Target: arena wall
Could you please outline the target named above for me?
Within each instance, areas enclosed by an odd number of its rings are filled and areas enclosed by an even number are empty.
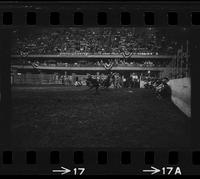
[[[35,74],[28,73],[22,74],[24,73],[20,74],[21,75],[15,74],[11,75],[11,84],[18,85],[48,85],[63,84],[63,82],[61,78],[55,74],[44,74],[46,73]],[[86,75],[84,75],[72,74],[72,83],[76,82],[75,81],[75,78],[78,77],[78,80],[84,80],[86,77]],[[64,82],[65,85],[67,85],[69,84],[69,80],[66,79]]]
[[[169,81],[169,86],[170,84],[172,94],[171,98],[174,104],[183,112],[189,117],[191,117],[191,79],[189,78],[181,78],[179,79],[173,79]]]

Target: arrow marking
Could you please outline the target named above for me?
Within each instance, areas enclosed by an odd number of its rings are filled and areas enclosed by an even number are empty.
[[[61,167],[62,170],[52,170],[52,172],[58,173],[62,173],[60,174],[62,175],[66,174],[72,171],[64,167]]]
[[[151,175],[153,175],[159,172],[160,172],[160,170],[152,166],[151,165],[151,170],[143,170],[143,172],[151,172]]]

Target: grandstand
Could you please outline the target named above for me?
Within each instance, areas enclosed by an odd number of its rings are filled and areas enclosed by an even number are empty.
[[[14,41],[12,51],[12,74],[11,78],[12,84],[62,84],[62,78],[67,78],[70,74],[72,81],[72,85],[77,77],[82,81],[84,80],[87,73],[95,74],[98,73],[105,73],[104,63],[108,64],[113,63],[112,71],[122,74],[129,74],[134,72],[139,77],[148,75],[158,78],[164,77],[175,78],[179,75],[183,76],[188,75],[189,66],[181,62],[180,66],[176,60],[178,51],[180,47],[180,43],[174,39],[170,38],[168,33],[161,29],[149,28],[70,28],[60,29],[33,29],[24,31],[20,29],[13,31]]]

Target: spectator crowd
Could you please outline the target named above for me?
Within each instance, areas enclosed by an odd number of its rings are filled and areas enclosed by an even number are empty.
[[[22,55],[28,53],[28,54],[41,55],[39,54],[48,55],[75,54],[95,55],[110,54],[119,54],[123,52],[129,52],[143,54],[162,55],[166,55],[175,54],[177,49],[177,42],[172,39],[170,40],[167,36],[161,29],[149,28],[108,28],[110,27],[102,28],[79,28],[71,27],[73,28],[47,29],[35,29],[23,31],[21,30],[17,30],[13,31],[14,42],[12,49],[12,54]]]

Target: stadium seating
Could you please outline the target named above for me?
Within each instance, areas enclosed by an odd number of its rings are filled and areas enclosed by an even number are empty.
[[[86,54],[118,54],[123,51],[127,51],[137,53],[151,53],[154,55],[166,55],[175,54],[177,50],[177,42],[172,39],[170,40],[167,36],[167,34],[158,29],[146,28],[92,28],[67,28],[63,29],[33,29],[25,32],[21,30],[17,30],[13,31],[14,35],[14,41],[12,49],[12,54],[21,55],[25,53],[36,55],[40,54],[45,55],[54,55],[65,54],[69,53],[78,54],[82,53]]]

